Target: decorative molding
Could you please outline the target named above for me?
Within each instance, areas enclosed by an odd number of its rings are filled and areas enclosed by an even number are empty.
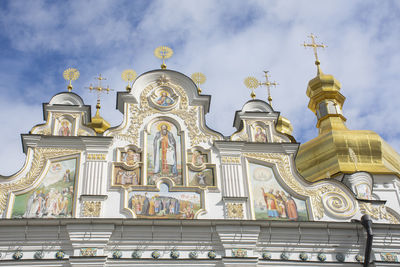
[[[71,155],[76,154],[82,152],[79,150],[66,149],[50,148],[35,148],[33,152],[33,158],[31,166],[29,172],[22,178],[18,179],[8,182],[0,184],[0,216],[5,210],[9,193],[23,190],[27,188],[33,184],[42,172],[47,161],[48,160],[53,158]],[[10,180],[11,180],[15,177],[11,177]]]
[[[106,158],[106,154],[87,154],[87,160],[90,161],[94,161],[105,160]]]
[[[178,85],[167,82],[167,84],[163,84],[163,86],[170,86],[179,95],[180,99],[179,105],[177,105],[175,109],[167,111],[170,114],[176,115],[184,121],[191,144],[192,147],[203,142],[211,142],[214,140],[222,140],[222,136],[202,128],[202,125],[205,125],[204,121],[204,117],[201,112],[202,108],[199,106],[190,107],[188,104],[188,98],[184,89]],[[127,141],[139,147],[139,136],[140,138],[139,128],[143,125],[144,119],[154,114],[161,114],[165,113],[150,106],[147,97],[152,89],[156,89],[158,86],[153,83],[147,86],[142,92],[140,96],[140,106],[133,104],[129,104],[128,113],[129,122],[128,123],[129,126],[125,133],[122,133],[125,129],[120,129],[115,132],[111,132],[110,135],[122,140]],[[202,123],[197,123],[200,117]]]
[[[81,248],[80,251],[80,255],[86,257],[93,257],[97,256],[97,248]]]
[[[370,215],[373,219],[379,220],[380,219],[384,219],[388,221],[393,224],[400,224],[400,221],[394,216],[390,213],[384,205],[372,206],[372,204],[370,203],[361,203],[359,204],[361,213],[364,214]]]
[[[240,164],[241,162],[240,157],[236,157],[222,156],[221,158],[221,162],[224,164]]]
[[[100,216],[101,208],[101,202],[99,201],[83,201],[82,205],[83,207],[83,216],[86,217],[98,217]]]
[[[244,212],[243,203],[227,203],[226,206],[227,213],[227,217],[230,219],[243,219],[244,217]]]
[[[245,249],[240,248],[242,249],[232,249],[232,256],[238,258],[243,258],[247,257],[247,250]]]

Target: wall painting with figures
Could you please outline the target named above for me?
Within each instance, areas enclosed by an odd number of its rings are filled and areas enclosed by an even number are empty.
[[[164,177],[171,179],[176,185],[183,185],[182,174],[182,168],[181,163],[182,159],[181,144],[181,137],[178,133],[176,126],[169,122],[165,121],[159,121],[152,124],[150,129],[150,133],[147,137],[147,185],[155,185],[159,178]]]
[[[137,218],[172,219],[194,219],[197,213],[202,207],[201,195],[196,192],[171,192],[168,185],[164,183],[160,183],[160,191],[131,191],[128,195],[128,208],[136,214]]]
[[[308,221],[308,215],[305,201],[296,198],[292,196],[281,187],[278,183],[272,168],[254,163],[249,163],[249,176],[255,219],[278,220],[303,221]]]
[[[15,196],[14,203],[12,210],[12,218],[61,218],[72,217],[73,211],[74,193],[77,165],[78,158],[72,158],[53,162],[51,163],[48,171],[40,183],[35,189],[23,194]]]

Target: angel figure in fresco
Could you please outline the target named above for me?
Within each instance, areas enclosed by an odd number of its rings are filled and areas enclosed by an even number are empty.
[[[205,176],[204,172],[200,172],[194,177],[196,177],[198,185],[201,186],[205,186],[207,185],[206,180],[206,174]]]
[[[260,142],[265,143],[267,140],[267,138],[262,128],[261,127],[257,127],[256,129],[255,140],[256,142]]]
[[[61,126],[58,133],[61,136],[71,136],[71,132],[69,126],[69,122],[67,120],[63,120],[61,123]]]
[[[156,134],[153,141],[154,153],[154,173],[171,174],[176,175],[178,174],[177,169],[177,158],[176,145],[176,141],[173,135],[169,130],[169,125],[165,123],[159,124],[159,130]]]
[[[164,91],[163,92],[162,90],[161,95],[156,101],[157,104],[161,106],[169,106],[173,104],[174,104],[174,100],[170,97],[168,96],[168,92]]]

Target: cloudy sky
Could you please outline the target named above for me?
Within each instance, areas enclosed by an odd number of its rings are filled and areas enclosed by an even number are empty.
[[[86,104],[95,105],[96,95],[85,89],[99,72],[108,78],[106,83],[118,91],[124,90],[125,84],[120,77],[123,70],[132,68],[139,74],[160,67],[160,61],[152,55],[155,47],[168,44],[175,51],[174,56],[167,62],[168,68],[181,72],[189,76],[194,72],[203,72],[207,77],[207,81],[202,87],[203,93],[212,95],[211,109],[206,118],[208,126],[229,136],[234,130],[232,126],[234,114],[249,98],[249,90],[243,84],[243,79],[250,75],[262,79],[264,70],[269,70],[273,79],[279,83],[278,87],[272,89],[273,108],[292,121],[295,139],[303,143],[317,135],[316,119],[313,113],[307,109],[308,99],[305,93],[308,81],[316,75],[312,51],[301,46],[311,32],[329,47],[319,53],[323,72],[335,75],[342,85],[342,94],[347,97],[343,111],[348,120],[347,126],[352,129],[366,129],[376,131],[396,149],[400,151],[400,114],[399,110],[400,58],[400,1],[337,1],[264,0],[228,1],[189,0],[147,1],[22,1],[0,1],[0,118],[1,126],[0,174],[9,175],[20,169],[25,159],[20,142],[20,133],[28,133],[33,126],[43,122],[41,103],[49,101],[53,95],[66,89],[67,82],[62,77],[63,70],[69,67],[77,67],[82,75],[74,84],[74,91],[83,97]],[[103,98],[102,116],[114,126],[121,122],[122,116],[115,108],[115,92]],[[266,88],[260,88],[256,90],[257,98],[266,100]]]

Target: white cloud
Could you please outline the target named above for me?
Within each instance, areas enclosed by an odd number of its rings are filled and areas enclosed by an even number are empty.
[[[305,94],[308,81],[316,75],[312,51],[301,46],[311,31],[329,47],[319,53],[324,72],[333,74],[342,83],[342,92],[347,98],[343,111],[348,120],[348,127],[354,129],[370,129],[378,132],[399,152],[400,122],[396,89],[399,83],[400,37],[396,31],[400,25],[399,11],[400,7],[397,2],[351,1],[159,1],[152,2],[146,6],[138,6],[136,2],[94,1],[71,1],[53,4],[38,1],[34,4],[10,0],[8,10],[1,12],[0,21],[3,29],[0,35],[9,40],[14,53],[26,56],[26,66],[14,65],[9,69],[2,67],[1,76],[11,75],[10,83],[0,83],[0,90],[7,90],[10,85],[17,90],[23,84],[20,80],[32,80],[33,86],[20,104],[0,106],[2,112],[21,114],[19,110],[33,106],[32,99],[42,99],[46,102],[56,93],[66,87],[60,75],[63,67],[76,66],[81,72],[81,77],[75,84],[76,91],[83,96],[87,104],[95,105],[95,94],[91,95],[83,89],[94,81],[93,77],[100,72],[110,79],[106,82],[119,91],[124,90],[125,85],[119,75],[124,69],[133,67],[139,74],[158,67],[160,63],[152,54],[154,48],[163,44],[173,46],[175,54],[167,63],[168,67],[189,75],[199,70],[207,75],[207,81],[202,88],[204,93],[212,95],[211,110],[207,117],[208,126],[227,135],[233,132],[232,123],[234,114],[249,98],[249,91],[243,84],[243,79],[250,75],[263,80],[263,70],[269,70],[273,79],[279,83],[278,87],[272,89],[273,107],[293,122],[295,138],[303,142],[317,136],[315,116],[307,109],[308,99]],[[60,72],[59,77],[26,77],[30,66],[38,59],[34,55],[38,50],[45,63],[48,56],[52,71],[48,76]],[[122,116],[115,109],[115,93],[111,96],[103,98],[102,115],[114,125],[121,122]],[[23,120],[25,129],[41,121],[42,116],[34,113]],[[6,165],[0,167],[0,173],[18,169],[22,165],[12,164],[10,159]],[[7,155],[6,150],[15,150],[20,147],[19,140],[9,141],[2,155]],[[18,136],[21,129],[13,127],[0,136]],[[258,98],[266,100],[266,88],[256,89]],[[54,55],[60,56],[60,62],[54,62]],[[12,124],[7,116],[4,121]],[[35,104],[40,109],[40,103]]]

